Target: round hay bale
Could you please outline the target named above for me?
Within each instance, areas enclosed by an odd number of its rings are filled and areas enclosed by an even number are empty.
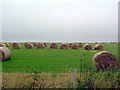
[[[9,49],[10,48],[4,47],[0,47],[0,61],[4,61],[10,59],[11,57],[11,53]]]
[[[85,44],[84,47],[85,50],[92,50],[92,46],[89,44]]]
[[[78,48],[82,48],[82,43],[78,43]]]
[[[20,49],[20,44],[18,43],[13,43],[12,47],[14,48],[12,49]]]
[[[45,48],[46,46],[47,48],[47,44],[45,43],[43,43]]]
[[[77,44],[73,44],[71,47],[71,49],[78,49],[78,45]]]
[[[65,44],[61,44],[60,47],[60,49],[68,49],[68,46]]]
[[[5,43],[6,47],[9,47],[10,46],[9,43]]]
[[[34,46],[30,43],[26,43],[25,45],[26,49],[32,49],[33,47]]]
[[[95,45],[94,49],[97,50],[103,50],[103,46],[99,44],[98,44],[96,45]]]
[[[3,47],[7,47],[6,44],[2,44]]]
[[[69,43],[68,46],[70,49],[72,45],[72,43]]]
[[[0,44],[0,47],[7,47],[6,44]]]
[[[96,64],[96,67],[98,71],[101,71],[113,69],[118,69],[118,65],[119,67],[118,62],[116,58],[112,53],[105,51],[97,53],[93,56],[93,62],[97,63]]]
[[[57,44],[53,43],[50,45],[50,49],[57,49],[57,47],[58,49]]]
[[[44,45],[42,43],[38,43],[36,46],[37,49],[42,48],[44,48]]]
[[[27,44],[28,44],[30,43],[25,43],[24,45],[26,48]]]

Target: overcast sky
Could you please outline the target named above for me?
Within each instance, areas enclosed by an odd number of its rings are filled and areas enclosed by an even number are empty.
[[[43,41],[45,42],[50,41],[54,42],[58,41],[65,42],[76,42],[74,41],[83,42],[92,42],[113,41],[117,41],[118,39],[118,0],[4,0],[2,3],[2,41]]]

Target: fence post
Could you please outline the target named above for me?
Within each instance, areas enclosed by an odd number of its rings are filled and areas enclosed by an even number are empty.
[[[76,85],[77,75],[77,71],[76,68],[73,72],[73,90],[76,90]]]

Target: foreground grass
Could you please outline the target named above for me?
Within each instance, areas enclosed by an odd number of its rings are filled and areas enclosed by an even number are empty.
[[[2,73],[2,81],[3,81],[1,86],[2,86],[3,90],[5,88],[120,88],[119,81],[118,72],[86,72],[82,73],[78,73],[75,75],[72,73],[36,73],[38,74],[30,73],[23,73],[25,74],[19,73]],[[74,86],[73,84],[74,82]]]
[[[74,50],[70,49],[70,48],[66,50],[56,49],[49,49],[49,43],[48,43],[46,48],[44,49],[35,49],[37,48],[29,49],[25,49],[24,44],[20,44],[22,45],[21,49],[12,49],[11,45],[10,47],[9,47],[12,53],[12,56],[10,60],[3,62],[2,63],[2,72],[10,72],[8,73],[15,72],[30,72],[28,73],[35,72],[52,72],[57,73],[57,72],[61,73],[66,72],[70,72],[74,69],[76,69],[78,71],[84,70],[82,71],[91,70],[95,70],[95,69],[92,63],[92,59],[94,54],[101,51],[108,51],[112,53],[117,57],[118,57],[118,45],[116,44],[101,44],[104,46],[104,50],[84,50],[84,48],[80,48],[79,50]],[[94,45],[96,44],[92,44],[92,47],[96,46]],[[60,46],[60,44],[57,45]]]

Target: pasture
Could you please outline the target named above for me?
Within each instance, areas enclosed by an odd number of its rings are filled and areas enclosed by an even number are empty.
[[[77,50],[72,50],[71,48],[65,49],[67,50],[60,49],[60,43],[57,43],[58,49],[49,49],[50,43],[47,43],[47,47],[43,49],[36,49],[35,47],[31,49],[27,49],[24,47],[24,43],[20,43],[21,47],[21,49],[14,49],[12,48],[12,44],[11,42],[9,48],[11,51],[12,55],[10,60],[7,60],[3,62],[0,62],[2,73],[0,75],[2,82],[1,84],[0,82],[0,88],[120,88],[119,81],[119,69],[116,71],[97,71],[95,66],[92,62],[92,59],[94,55],[98,52],[105,51],[107,51],[115,55],[119,62],[120,62],[119,58],[118,57],[120,56],[118,53],[118,44],[103,43],[100,45],[103,45],[104,49],[102,50],[93,50],[95,49],[89,50],[84,50],[84,47],[80,48]],[[92,49],[97,44],[93,43],[92,43]],[[77,70],[76,74],[73,73],[75,73],[75,69]],[[83,47],[85,44],[84,42]]]
[[[92,63],[92,59],[94,54],[98,52],[104,51],[108,51],[112,53],[118,58],[118,44],[113,44],[107,43],[101,44],[105,48],[102,50],[84,50],[84,47],[80,48],[77,50],[72,50],[71,48],[65,49],[67,50],[60,49],[60,43],[57,43],[58,47],[58,49],[51,49],[49,48],[50,44],[51,43],[47,43],[47,47],[46,47],[43,49],[36,49],[35,47],[32,49],[27,49],[25,48],[23,43],[19,43],[21,44],[21,49],[13,49],[11,46],[11,42],[9,47],[12,53],[12,55],[11,59],[4,62],[2,62],[2,72],[13,73],[19,72],[23,73],[28,72],[26,73],[40,72],[53,73],[51,72],[58,73],[64,73],[73,71],[75,68],[78,71],[83,71],[96,70],[94,65]],[[93,49],[96,44],[94,43],[92,43],[92,47]],[[85,44],[84,42],[83,46]]]

